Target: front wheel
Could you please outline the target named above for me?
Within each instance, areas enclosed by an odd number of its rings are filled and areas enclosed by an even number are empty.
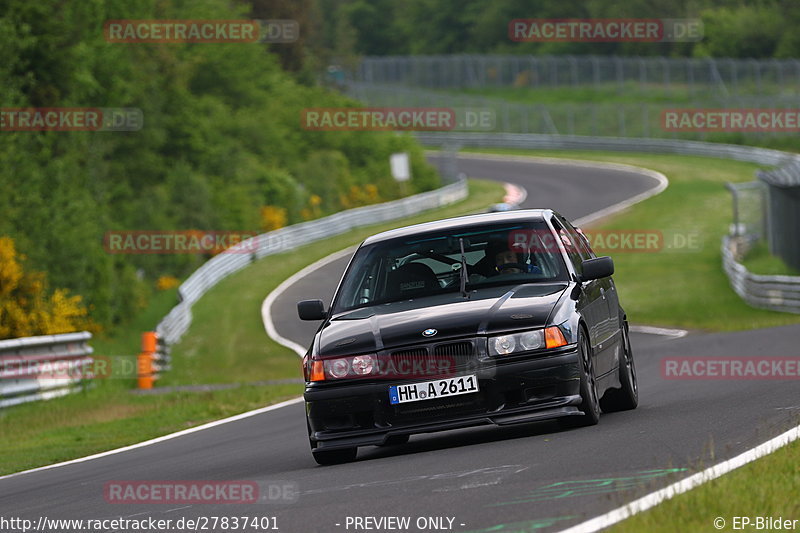
[[[612,389],[607,391],[601,401],[602,409],[606,412],[630,410],[635,409],[638,405],[638,384],[636,374],[634,361],[629,336],[628,325],[625,321],[622,332],[623,337],[622,341],[623,351],[621,359],[619,363],[619,378],[621,385],[621,389]]]
[[[357,448],[353,447],[354,448],[347,448],[323,451],[313,451],[312,453],[315,460],[318,464],[323,466],[339,464],[349,462],[355,460],[357,453]]]
[[[565,417],[560,419],[561,424],[567,427],[579,427],[595,425],[599,422],[600,414],[600,407],[597,395],[597,389],[592,356],[590,347],[587,339],[582,330],[579,334],[578,346],[580,369],[580,393],[582,401],[580,406],[584,414]]]

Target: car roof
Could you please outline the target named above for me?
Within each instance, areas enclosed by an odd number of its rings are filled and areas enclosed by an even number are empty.
[[[370,244],[396,238],[400,238],[418,234],[450,229],[457,229],[486,224],[519,222],[528,221],[543,221],[546,217],[557,213],[550,209],[526,209],[517,211],[475,214],[445,219],[408,226],[382,232],[369,237],[362,244]]]

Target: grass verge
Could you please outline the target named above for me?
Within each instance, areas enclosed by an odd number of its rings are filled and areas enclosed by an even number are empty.
[[[634,516],[607,530],[616,533],[695,531],[713,531],[720,529],[727,531],[736,529],[748,531],[760,530],[773,531],[772,527],[755,528],[756,517],[781,517],[785,519],[800,519],[800,500],[796,497],[800,481],[800,470],[797,465],[797,459],[800,454],[800,442],[796,441],[765,457],[744,466],[688,492],[677,496],[645,512]],[[753,521],[749,527],[735,527],[734,517],[749,517]],[[724,520],[722,528],[716,528],[714,521],[720,517]],[[794,527],[780,529],[796,530],[800,522],[796,522]]]
[[[762,275],[779,275],[800,276],[800,271],[789,266],[780,258],[770,254],[767,244],[761,241],[752,249],[745,256],[742,263],[751,273]]]
[[[593,226],[597,229],[627,231],[659,231],[663,237],[663,247],[656,252],[635,250],[627,252],[611,253],[616,267],[615,279],[622,303],[632,323],[717,331],[740,330],[800,323],[800,316],[751,308],[733,292],[722,269],[720,251],[721,238],[726,232],[732,216],[730,194],[723,186],[726,181],[739,182],[752,180],[758,165],[728,160],[666,154],[609,154],[585,151],[474,150],[504,154],[527,155],[625,163],[659,171],[668,177],[670,183],[666,191]],[[681,237],[696,236],[697,246],[679,246]],[[535,195],[537,191],[528,191],[529,195]]]
[[[597,225],[598,229],[658,229],[664,233],[698,231],[702,245],[698,250],[675,251],[664,249],[657,253],[625,253],[613,254],[617,271],[615,277],[622,301],[633,322],[718,330],[733,330],[772,326],[800,322],[800,317],[750,308],[733,293],[721,268],[719,245],[730,221],[730,196],[723,186],[724,181],[750,181],[757,165],[732,161],[670,155],[606,154],[591,152],[536,151],[502,150],[507,153],[626,163],[661,171],[671,182],[665,191]],[[800,484],[800,470],[797,466],[800,445],[797,441],[769,455],[620,523],[608,530],[615,533],[693,531],[715,531],[714,521],[718,516],[725,520],[724,530],[732,530],[734,517],[770,517],[800,518],[800,503],[795,495]],[[788,268],[764,248],[752,251],[745,263],[753,271],[766,274],[787,273]]]
[[[98,381],[92,389],[54,401],[38,402],[0,410],[0,475],[67,460],[131,444],[278,402],[302,394],[302,385],[245,385],[232,389],[201,392],[172,392],[156,395],[131,394],[131,380]],[[193,307],[194,321],[187,335],[173,350],[173,370],[159,385],[170,385],[247,382],[272,379],[301,377],[298,358],[294,353],[270,340],[265,334],[260,319],[260,305],[264,297],[290,274],[332,252],[357,243],[370,234],[395,227],[478,211],[501,200],[504,191],[497,182],[470,180],[470,197],[457,204],[405,219],[352,231],[288,253],[268,257],[226,279],[209,292]],[[172,305],[167,296],[161,296],[120,335],[93,343],[97,353],[119,355],[137,353],[140,330],[149,329]]]
[[[628,137],[635,143],[637,138],[675,138],[768,147],[795,152],[800,151],[800,144],[796,135],[768,135],[743,132],[707,132],[685,131],[677,133],[665,131],[661,113],[667,109],[686,108],[717,108],[740,107],[742,102],[728,98],[719,98],[717,92],[712,90],[691,90],[687,85],[673,84],[668,91],[659,85],[642,89],[639,83],[628,82],[620,86],[615,83],[572,87],[492,87],[424,90],[416,99],[405,95],[406,105],[435,105],[451,105],[492,110],[496,115],[498,131],[513,133],[559,133],[568,135]],[[371,101],[398,104],[397,96],[383,88],[371,96],[367,87],[366,98]],[[792,102],[797,96],[786,94],[787,102]]]
[[[146,306],[129,321],[108,332],[103,332],[94,336],[91,343],[95,354],[107,356],[129,356],[137,354],[140,350],[141,342],[141,333],[145,331],[152,331],[158,323],[169,311],[175,304],[177,297],[177,288],[164,291],[157,291],[150,297]]]

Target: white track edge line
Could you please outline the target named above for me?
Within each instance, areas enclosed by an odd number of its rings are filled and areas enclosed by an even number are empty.
[[[298,397],[283,402],[243,413],[177,432],[127,446],[75,459],[1,476],[0,481],[17,476],[79,463],[120,453],[155,444],[182,436],[253,416],[300,402],[303,397]],[[261,311],[265,329],[270,337],[277,342],[291,349],[302,357],[306,350],[298,344],[279,335],[275,329],[269,314],[265,314],[265,309],[268,313],[275,299],[292,284],[312,270],[334,261],[353,251],[354,246],[330,255],[302,269],[285,280],[269,294],[262,304]]]
[[[123,447],[75,459],[31,469],[6,475],[0,477],[0,481],[10,478],[36,472],[70,465],[117,454],[144,447],[215,427],[221,425],[254,416],[300,402],[303,397],[298,397],[265,407],[238,414],[233,416],[210,422],[197,426],[137,443]]]
[[[631,169],[637,169],[637,173],[650,177],[658,182],[656,186],[650,189],[618,203],[586,216],[580,218],[574,221],[574,225],[581,226],[589,224],[597,220],[616,213],[644,200],[661,193],[668,187],[669,182],[665,175],[659,172],[643,168],[630,166]]]
[[[580,226],[585,225],[618,212],[664,191],[670,183],[664,174],[654,170],[629,164],[600,161],[532,156],[505,156],[494,154],[468,153],[460,153],[457,158],[505,161],[534,162],[551,165],[574,166],[586,168],[601,168],[622,171],[647,176],[657,181],[656,186],[632,197],[573,221],[573,225]]]
[[[744,452],[737,456],[706,469],[606,513],[561,531],[558,533],[592,533],[608,527],[634,515],[649,509],[675,496],[686,492],[702,484],[720,477],[748,463],[772,453],[777,450],[800,438],[800,426],[797,426],[774,438]]]
[[[559,533],[591,533],[612,525],[704,483],[717,478],[745,464],[775,451],[800,437],[800,425],[791,430],[737,456],[657,491],[653,492],[626,505],[562,531]],[[641,167],[621,164],[598,162],[599,165],[588,164],[584,161],[561,159],[530,157],[520,157],[515,160],[536,160],[552,164],[568,164],[576,163],[580,166],[602,166],[632,171],[652,177],[658,181],[656,187],[575,221],[575,225],[583,225],[621,210],[660,193],[667,188],[669,181],[662,173]],[[672,330],[647,326],[631,326],[631,330],[675,337],[682,337],[689,333],[685,330]],[[500,157],[484,157],[484,159],[503,159]],[[300,356],[304,354],[306,350],[301,350]],[[285,339],[288,343],[297,344]],[[282,287],[280,285],[273,293]],[[277,337],[272,338],[278,342]]]
[[[302,396],[276,404],[205,424],[131,445],[75,459],[1,476],[0,481],[17,476],[79,463],[140,448],[210,428],[284,407],[302,401]],[[278,343],[291,349],[301,357],[305,354],[305,349],[298,344],[279,335],[275,329],[269,312],[265,320],[264,315],[265,308],[269,311],[274,300],[295,281],[310,271],[336,260],[353,251],[355,247],[350,247],[334,253],[302,269],[283,282],[269,294],[262,304],[262,321],[268,335]],[[629,203],[622,207],[617,207],[627,202],[621,202],[610,207],[619,210],[660,192],[666,188],[668,182],[662,174],[644,168],[627,165],[598,162],[588,163],[584,161],[575,160],[529,157],[523,157],[518,159],[527,160],[534,159],[538,160],[553,159],[547,163],[583,166],[602,166],[613,168],[632,170],[638,173],[656,173],[665,181],[654,189],[636,196],[637,200]],[[498,159],[494,157],[483,157],[487,159]],[[600,212],[610,209],[606,208]]]
[[[298,356],[303,357],[308,349],[295,342],[280,335],[277,331],[271,317],[271,309],[275,300],[292,285],[297,281],[305,276],[309,273],[354,252],[356,246],[352,246],[347,248],[333,253],[305,267],[285,280],[269,293],[262,303],[261,309],[262,321],[266,332],[269,337],[276,342],[294,351]]]
[[[687,330],[681,329],[664,328],[644,325],[630,325],[628,329],[632,332],[665,336],[676,338],[680,338],[685,336],[689,333]]]

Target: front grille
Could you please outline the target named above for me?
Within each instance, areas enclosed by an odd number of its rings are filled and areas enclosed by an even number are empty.
[[[425,347],[420,347],[416,348],[402,350],[399,350],[392,353],[392,358],[402,359],[419,357],[423,357],[428,355],[428,349]]]
[[[474,354],[472,342],[467,341],[459,342],[437,345],[434,349],[434,354],[441,356],[466,357],[470,357]]]
[[[470,341],[459,341],[447,343],[420,345],[394,351],[389,354],[390,368],[397,370],[398,377],[409,378],[436,378],[450,376],[454,372],[474,367],[477,362],[474,352],[474,343]]]

